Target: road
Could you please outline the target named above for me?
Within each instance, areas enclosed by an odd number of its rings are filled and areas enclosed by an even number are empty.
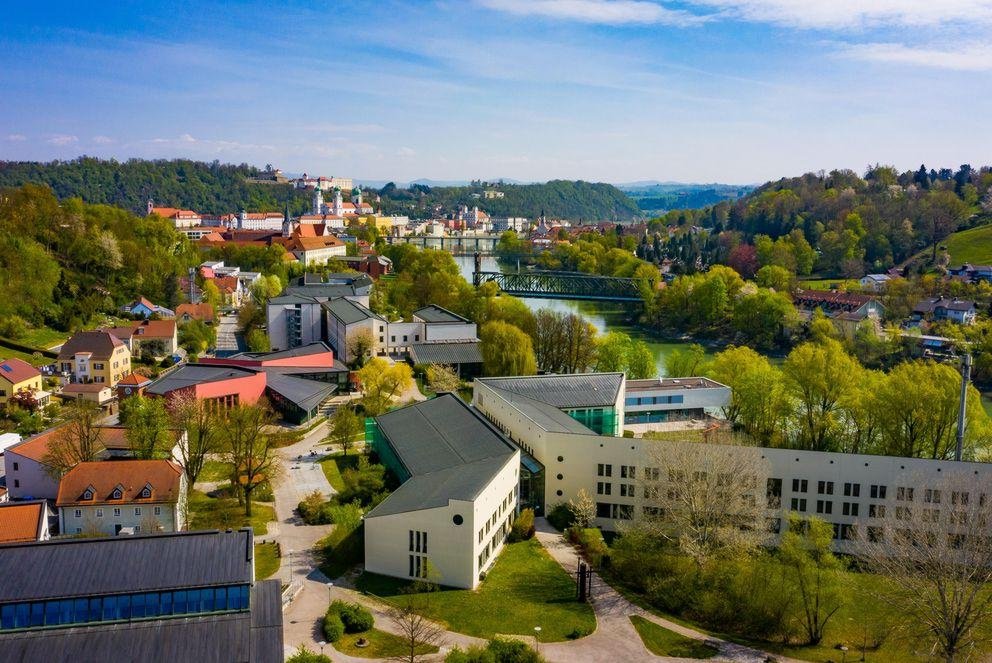
[[[243,341],[237,331],[237,317],[234,315],[221,315],[218,321],[216,332],[216,351],[219,353],[234,353],[245,349]]]

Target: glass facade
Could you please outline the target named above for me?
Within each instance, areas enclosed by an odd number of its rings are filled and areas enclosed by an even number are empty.
[[[627,397],[625,400],[625,406],[631,406],[656,405],[661,404],[681,404],[685,401],[683,395],[672,395],[668,396],[656,396],[634,397]]]
[[[0,607],[0,631],[36,628],[48,628],[93,623],[117,622],[211,613],[248,611],[249,607],[249,584],[230,586],[72,598],[5,604]]]
[[[521,458],[519,492],[520,509],[530,508],[534,510],[535,515],[540,516],[544,514],[545,486],[545,469],[543,465],[521,449]]]
[[[590,408],[586,409],[564,410],[564,412],[577,421],[598,434],[609,436],[618,436],[619,428],[618,416],[614,408]]]
[[[373,418],[370,417],[365,419],[365,441],[378,456],[381,463],[388,469],[394,473],[401,482],[408,480],[410,476],[391,448],[381,430]]]

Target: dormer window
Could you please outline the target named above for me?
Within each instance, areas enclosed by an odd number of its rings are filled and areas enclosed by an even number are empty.
[[[83,492],[82,497],[83,500],[92,500],[94,497],[94,490],[90,487]]]
[[[112,499],[118,500],[123,498],[123,487],[119,484],[112,490]]]
[[[152,491],[150,484],[146,484],[141,491],[140,496],[142,498],[150,498]]]

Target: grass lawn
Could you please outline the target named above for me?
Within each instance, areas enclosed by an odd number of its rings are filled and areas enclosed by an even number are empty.
[[[69,334],[51,329],[46,327],[31,328],[22,338],[16,340],[22,343],[38,348],[47,349],[53,346],[62,344],[69,338]]]
[[[485,581],[475,590],[443,589],[428,596],[425,608],[428,614],[454,631],[484,638],[491,638],[497,634],[534,635],[535,626],[541,626],[540,638],[542,642],[564,641],[573,633],[591,634],[597,623],[590,605],[575,602],[575,585],[572,579],[548,554],[536,539],[506,545]],[[366,573],[358,579],[358,589],[391,600],[398,600],[404,581]]]
[[[347,456],[340,454],[336,454],[328,457],[320,461],[321,466],[329,483],[338,493],[346,489],[340,473],[346,469],[357,467],[359,454],[352,449]]]
[[[38,367],[53,363],[53,359],[42,356],[34,356],[33,354],[27,353],[4,346],[0,345],[0,359],[18,358],[34,366]]]
[[[344,655],[365,658],[374,658],[378,659],[397,658],[408,654],[408,643],[401,637],[374,628],[364,633],[345,634],[332,646]],[[421,655],[436,653],[439,648],[435,646],[419,645],[416,652]],[[361,638],[365,638],[368,642],[367,647],[357,647],[355,643]]]
[[[265,543],[261,544],[255,544],[254,548],[255,554],[255,580],[261,580],[266,579],[278,571],[281,561],[277,554],[277,544],[273,543]]]
[[[267,535],[267,523],[276,519],[274,507],[257,502],[253,502],[253,516],[249,519],[244,516],[243,509],[234,497],[211,497],[200,491],[193,490],[190,495],[189,501],[190,523],[190,529],[194,530],[215,529],[223,530],[228,528],[235,529],[246,526],[252,526],[255,535]]]
[[[946,246],[950,257],[950,264],[954,267],[966,262],[970,263],[987,264],[992,261],[992,225],[986,225],[954,233],[942,240],[941,245]]]
[[[688,638],[665,628],[637,615],[629,617],[647,649],[655,655],[699,659],[711,658],[717,654],[717,650],[699,641]]]
[[[850,290],[860,290],[860,282],[856,279],[846,279],[838,277],[839,278],[799,280],[799,287],[803,289],[822,290],[826,290],[845,287]]]
[[[220,482],[229,481],[231,477],[231,464],[217,460],[206,460],[197,479],[198,481],[211,482]]]

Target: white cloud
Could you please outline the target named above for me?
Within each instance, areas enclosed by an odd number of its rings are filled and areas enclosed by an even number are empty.
[[[100,145],[106,145],[111,144],[117,142],[113,138],[103,135],[97,135],[92,138],[92,143]]]
[[[403,146],[399,148],[396,152],[397,157],[407,158],[414,157],[417,153],[411,148]]]
[[[842,56],[859,60],[965,71],[992,71],[992,44],[976,42],[949,49],[930,47],[914,47],[896,43],[871,43],[846,45],[841,52]]]
[[[59,134],[55,134],[46,141],[49,144],[57,146],[66,146],[78,142],[78,137],[73,135]]]
[[[689,0],[693,5],[719,10],[725,17],[801,28],[830,29],[896,26],[928,27],[952,24],[992,24],[992,0]]]
[[[660,4],[643,0],[479,0],[480,4],[488,8],[525,16],[541,16],[581,22],[613,25],[634,24],[655,24],[659,23],[681,25],[697,22],[702,19],[687,12],[667,9]]]
[[[21,134],[8,134],[5,138],[6,141],[13,142],[22,142],[27,140],[27,137]]]

